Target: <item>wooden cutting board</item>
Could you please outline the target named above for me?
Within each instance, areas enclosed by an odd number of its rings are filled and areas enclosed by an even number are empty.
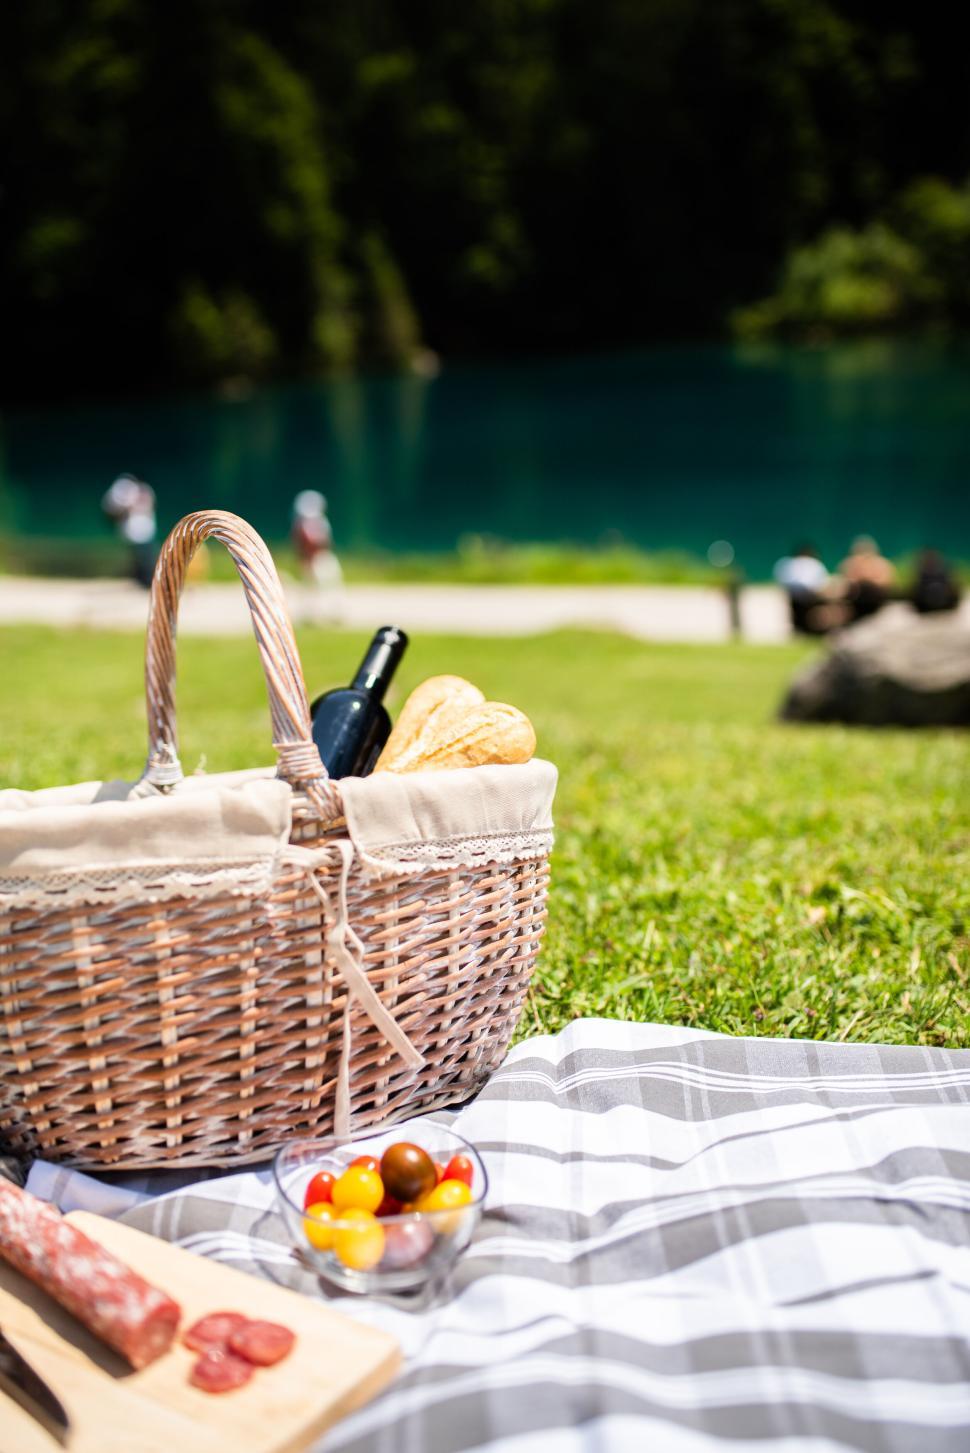
[[[231,1310],[285,1324],[297,1334],[292,1354],[274,1367],[257,1370],[247,1386],[216,1396],[191,1387],[187,1379],[196,1354],[178,1344],[151,1366],[136,1372],[45,1294],[5,1263],[0,1262],[0,1328],[55,1392],[71,1419],[70,1453],[230,1453],[295,1453],[308,1447],[333,1422],[371,1398],[391,1380],[400,1365],[400,1351],[392,1336],[349,1319],[319,1301],[196,1255],[118,1223],[88,1213],[74,1212],[66,1218],[178,1301],[183,1308],[183,1328],[208,1311]],[[0,1453],[51,1453],[60,1447],[35,1419],[0,1391]]]

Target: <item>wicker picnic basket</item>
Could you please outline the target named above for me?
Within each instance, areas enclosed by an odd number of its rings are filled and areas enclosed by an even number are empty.
[[[217,1165],[262,1161],[288,1137],[341,1133],[457,1102],[475,1091],[504,1055],[532,974],[545,923],[554,769],[545,763],[330,781],[313,744],[303,675],[278,576],[265,545],[244,520],[207,510],[183,518],[163,545],[153,583],[146,646],[149,757],[141,782],[0,795],[0,1140],[15,1152],[100,1170]],[[277,769],[185,779],[178,761],[175,709],[175,629],[180,594],[194,550],[210,536],[227,546],[244,586],[268,688]],[[404,846],[365,843],[351,822],[371,811],[371,797],[389,792],[418,830]],[[530,796],[544,805],[523,822],[519,804]],[[218,850],[204,844],[211,827]]]

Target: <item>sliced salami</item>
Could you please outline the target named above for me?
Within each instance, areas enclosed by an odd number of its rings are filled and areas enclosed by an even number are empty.
[[[189,1380],[192,1385],[210,1393],[218,1393],[232,1390],[246,1384],[253,1375],[255,1369],[252,1363],[225,1350],[213,1349],[204,1353],[194,1365]]]
[[[167,1351],[174,1338],[182,1312],[177,1302],[150,1283],[61,1216],[54,1207],[0,1178],[0,1255],[64,1307],[137,1369],[145,1366]]]
[[[250,1320],[240,1313],[229,1311],[208,1313],[197,1321],[183,1333],[181,1341],[188,1347],[199,1352],[228,1349],[231,1334],[246,1324]]]
[[[271,1366],[285,1358],[292,1349],[295,1339],[294,1333],[284,1326],[267,1321],[251,1320],[232,1332],[229,1339],[229,1347],[232,1352],[259,1366]]]

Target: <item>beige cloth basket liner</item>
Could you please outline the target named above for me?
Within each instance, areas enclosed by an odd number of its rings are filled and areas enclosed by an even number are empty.
[[[170,888],[196,895],[230,889],[235,873],[241,890],[251,891],[275,872],[291,840],[291,789],[269,768],[241,772],[192,776],[164,796],[138,782],[92,782],[31,792],[13,789],[0,792],[0,898],[14,904],[41,904],[56,895],[61,901],[122,901],[126,895],[149,898]],[[398,876],[420,872],[427,865],[471,867],[484,862],[512,862],[551,850],[552,804],[558,775],[553,765],[538,758],[527,764],[397,775],[386,773],[341,782],[347,833],[360,863],[374,875]]]

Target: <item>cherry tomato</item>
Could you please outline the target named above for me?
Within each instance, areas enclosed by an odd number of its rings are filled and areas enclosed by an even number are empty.
[[[371,1212],[363,1209],[349,1208],[342,1215],[333,1237],[333,1247],[338,1258],[348,1268],[365,1271],[377,1265],[383,1255],[385,1243],[385,1230]]]
[[[416,1217],[395,1223],[385,1228],[385,1244],[381,1264],[382,1269],[397,1270],[415,1266],[424,1259],[434,1242],[434,1233],[428,1222]]]
[[[470,1188],[465,1182],[453,1179],[446,1179],[419,1200],[416,1208],[423,1212],[453,1209],[469,1205],[472,1199]]]
[[[303,1223],[304,1232],[311,1246],[320,1251],[330,1250],[334,1235],[332,1224],[334,1217],[334,1206],[328,1201],[323,1201],[309,1205]]]
[[[379,1218],[396,1215],[402,1212],[402,1203],[395,1198],[385,1193],[384,1198],[380,1205],[377,1209],[376,1214]]]
[[[472,1161],[466,1155],[456,1154],[448,1163],[444,1173],[444,1179],[461,1181],[471,1188],[473,1183],[474,1169]]]
[[[340,1211],[352,1208],[372,1213],[376,1211],[384,1197],[384,1188],[380,1174],[363,1166],[349,1166],[336,1181],[333,1188],[332,1199],[334,1207]]]
[[[446,1175],[445,1167],[440,1161],[434,1161],[434,1164],[436,1176],[436,1184],[440,1184]]]
[[[407,1202],[415,1200],[436,1185],[434,1164],[426,1152],[417,1145],[407,1142],[399,1142],[392,1145],[384,1152],[381,1162],[381,1176],[389,1194],[402,1202]]]
[[[415,1208],[420,1212],[453,1212],[451,1216],[439,1215],[434,1216],[431,1224],[438,1233],[444,1235],[453,1235],[463,1220],[463,1208],[469,1205],[472,1199],[471,1189],[462,1181],[446,1179],[419,1200]]]
[[[309,1208],[312,1204],[332,1201],[332,1190],[336,1178],[330,1173],[323,1170],[314,1175],[308,1185],[304,1199],[304,1208]]]
[[[360,1166],[377,1173],[379,1170],[379,1159],[370,1155],[360,1155],[350,1162],[350,1166]]]

